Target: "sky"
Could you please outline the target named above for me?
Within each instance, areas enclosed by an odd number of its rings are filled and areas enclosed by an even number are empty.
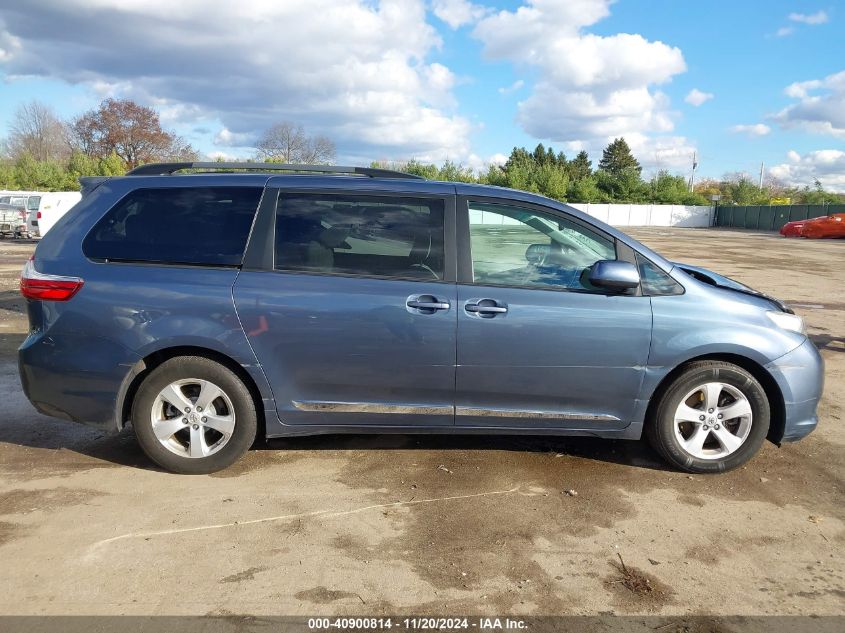
[[[0,136],[4,135],[18,105],[36,99],[52,106],[61,117],[74,117],[109,97],[132,99],[159,110],[164,125],[180,134],[206,157],[249,158],[260,132],[283,120],[303,125],[308,133],[326,135],[336,142],[339,163],[368,164],[372,161],[454,161],[477,169],[503,160],[514,146],[550,145],[571,157],[584,148],[596,164],[609,140],[624,135],[648,175],[662,169],[688,176],[696,153],[698,179],[742,172],[758,177],[760,168],[789,185],[812,185],[817,178],[828,190],[845,190],[845,0],[237,0],[0,0]]]

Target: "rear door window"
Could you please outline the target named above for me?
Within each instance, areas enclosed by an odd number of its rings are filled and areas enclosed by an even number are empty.
[[[262,192],[261,187],[185,187],[181,188],[152,188],[135,190],[122,199],[95,225],[83,242],[83,251],[87,257],[97,260],[221,266],[236,266],[241,264],[246,243]]]
[[[444,203],[442,199],[322,194],[304,195],[282,193],[277,208],[275,266],[277,270],[374,277],[413,279],[435,281],[444,279]]]

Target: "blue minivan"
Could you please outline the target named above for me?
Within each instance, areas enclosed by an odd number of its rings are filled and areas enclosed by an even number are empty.
[[[381,169],[233,163],[174,163],[141,166],[123,177],[83,179],[84,198],[43,238],[21,276],[21,292],[27,300],[30,333],[18,351],[24,392],[39,411],[116,433],[130,423],[145,454],[166,470],[194,475],[229,467],[260,437],[345,433],[455,433],[544,434],[639,439],[643,433],[670,464],[690,472],[721,472],[747,462],[766,438],[778,444],[799,439],[816,428],[824,365],[797,315],[779,301],[705,269],[672,263],[624,234],[564,204],[537,195],[495,187],[432,181]]]

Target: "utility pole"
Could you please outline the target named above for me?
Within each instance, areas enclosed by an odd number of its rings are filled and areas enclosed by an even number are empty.
[[[762,191],[763,187],[764,162],[762,160],[761,163],[759,177],[759,190]]]
[[[695,179],[695,172],[697,168],[698,164],[696,158],[696,152],[694,151],[693,155],[691,176],[689,182],[689,191],[692,192],[694,191]]]

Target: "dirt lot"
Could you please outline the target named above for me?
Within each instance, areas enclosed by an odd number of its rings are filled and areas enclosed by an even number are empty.
[[[222,474],[199,477],[173,476],[150,466],[129,433],[113,438],[36,414],[19,390],[15,351],[26,329],[22,302],[15,289],[20,268],[33,245],[0,243],[0,467],[0,614],[395,614],[399,613],[574,614],[845,614],[845,495],[843,491],[845,428],[845,240],[810,242],[742,232],[683,229],[640,229],[631,232],[666,256],[709,267],[789,301],[804,318],[828,365],[820,428],[803,442],[778,448],[768,444],[747,467],[721,476],[690,476],[668,470],[643,443],[574,439],[377,436],[330,437],[275,441]],[[620,555],[633,577],[622,576]]]

